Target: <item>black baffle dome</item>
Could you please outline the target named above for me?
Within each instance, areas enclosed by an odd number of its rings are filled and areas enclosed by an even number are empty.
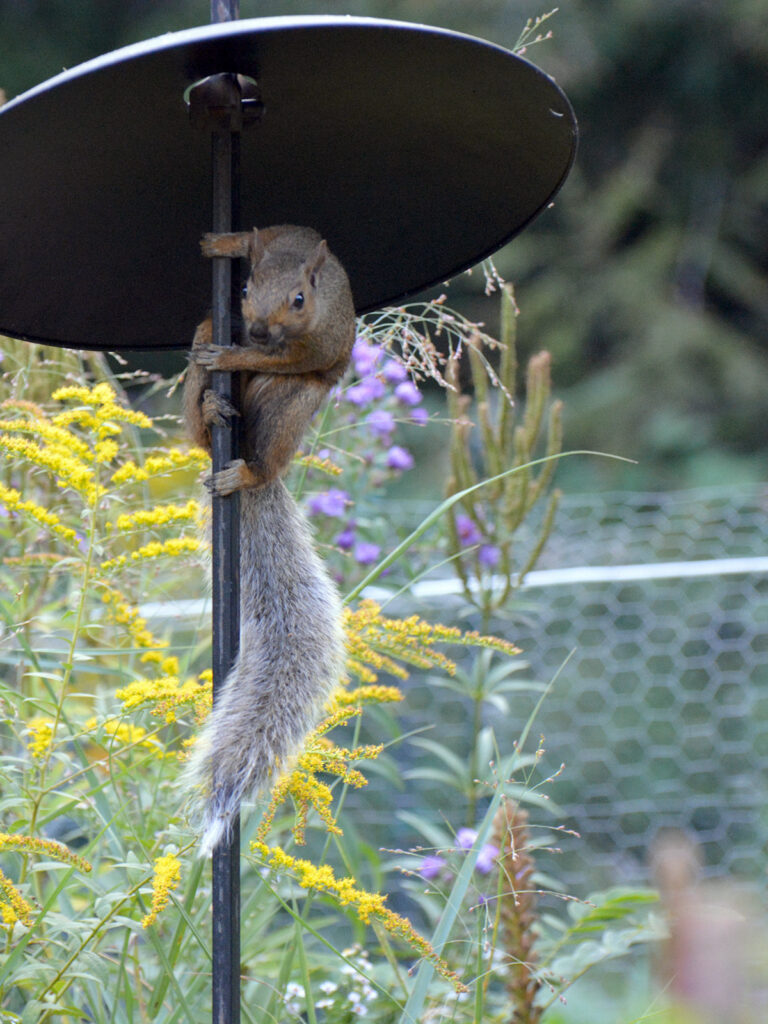
[[[0,333],[61,346],[118,350],[187,347],[210,298],[210,264],[199,255],[198,240],[211,222],[210,135],[191,125],[183,95],[193,82],[226,71],[256,79],[264,105],[263,118],[242,132],[242,227],[290,222],[319,229],[348,270],[359,312],[394,302],[461,271],[502,246],[545,207],[567,176],[575,150],[576,124],[567,99],[551,79],[528,62],[495,45],[452,32],[411,24],[349,17],[304,17],[244,20],[173,33],[105,55],[59,75],[6,104],[0,112]]]

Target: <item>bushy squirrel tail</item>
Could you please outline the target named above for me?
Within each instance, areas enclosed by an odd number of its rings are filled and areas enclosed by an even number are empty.
[[[240,652],[195,746],[188,773],[204,812],[201,855],[207,855],[229,831],[242,801],[264,789],[284,770],[320,717],[323,706],[339,680],[344,662],[340,598],[314,548],[307,524],[284,484],[278,479],[259,488],[241,490],[241,603]]]

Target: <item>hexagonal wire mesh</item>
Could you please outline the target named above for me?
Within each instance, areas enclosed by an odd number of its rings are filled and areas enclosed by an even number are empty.
[[[764,557],[768,490],[756,488],[646,495],[625,493],[565,498],[544,555],[519,594],[515,622],[493,627],[523,647],[528,677],[549,682],[568,658],[538,716],[533,730],[545,737],[541,779],[566,764],[548,791],[562,812],[556,819],[581,833],[557,837],[562,854],[550,865],[569,890],[583,893],[594,887],[647,880],[647,852],[660,828],[688,829],[701,847],[708,873],[757,879],[765,870],[768,835],[768,662],[768,557]],[[413,845],[419,838],[397,821],[404,810],[463,825],[462,810],[449,793],[409,782],[402,793],[378,786],[354,797],[355,814],[379,845]],[[468,749],[469,717],[466,704],[414,678],[407,686],[407,706],[401,720],[404,731],[427,727],[456,753]],[[492,722],[503,748],[509,749],[535,702],[535,697],[514,697],[512,720]],[[448,620],[451,585],[425,584],[421,595],[442,595],[435,609],[417,608],[425,616]],[[411,761],[407,742],[395,750],[398,769],[405,774]]]

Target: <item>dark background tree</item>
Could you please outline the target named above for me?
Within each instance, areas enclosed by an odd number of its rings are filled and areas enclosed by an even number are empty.
[[[521,310],[520,340],[525,353],[545,347],[553,353],[555,390],[566,400],[566,445],[615,452],[640,460],[635,468],[609,461],[562,465],[559,482],[574,489],[623,487],[652,488],[735,483],[764,478],[768,448],[768,80],[768,0],[668,0],[574,0],[545,23],[555,37],[526,54],[562,84],[580,117],[581,141],[576,167],[556,204],[495,260],[501,273],[515,281]],[[208,21],[208,2],[133,0],[111,5],[93,0],[0,0],[0,85],[10,97],[66,68],[124,44]],[[476,34],[506,46],[513,46],[527,18],[547,13],[547,7],[502,0],[406,0],[309,3],[242,0],[242,17],[308,13],[347,13],[421,21]],[[457,280],[453,294],[472,314],[491,321],[496,304],[483,301],[479,274]]]

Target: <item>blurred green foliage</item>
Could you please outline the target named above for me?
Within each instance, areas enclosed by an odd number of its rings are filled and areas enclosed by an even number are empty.
[[[764,477],[768,443],[768,124],[764,112],[768,106],[768,0],[667,0],[571,0],[548,23],[555,37],[527,54],[566,89],[582,126],[577,165],[555,205],[495,260],[502,274],[515,282],[524,320],[519,343],[523,358],[543,348],[552,352],[554,393],[565,400],[564,430],[569,446],[601,449],[640,460],[636,468],[605,460],[561,466],[557,479],[564,488],[657,488],[736,482]],[[0,0],[0,85],[10,97],[67,67],[125,44],[209,20],[206,0],[136,0],[106,5],[95,0]],[[550,9],[525,0],[378,0],[303,2],[289,0],[241,0],[242,17],[319,13],[367,15],[425,22],[476,34],[505,46],[513,46],[526,20]],[[481,274],[456,281],[452,300],[494,328],[495,304],[483,299]]]

